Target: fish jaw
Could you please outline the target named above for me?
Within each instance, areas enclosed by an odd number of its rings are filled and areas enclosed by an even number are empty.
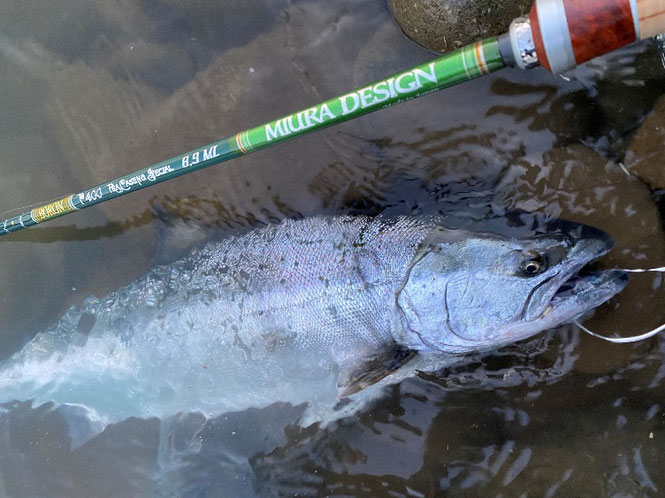
[[[583,276],[578,276],[566,282],[554,295],[549,305],[544,311],[539,319],[547,328],[572,321],[579,316],[599,306],[613,297],[625,288],[629,280],[629,273],[619,270],[609,270],[589,273]]]
[[[582,276],[576,276],[568,280],[554,295],[538,317],[532,320],[515,324],[502,335],[503,339],[498,344],[485,344],[487,348],[493,348],[511,344],[530,337],[542,331],[554,328],[573,321],[611,299],[625,288],[629,280],[629,274],[620,270],[608,270],[606,271],[588,273]]]
[[[590,279],[586,282],[580,274],[584,267],[606,255],[614,247],[614,241],[607,233],[589,226],[584,225],[578,239],[570,252],[566,268],[541,283],[533,292],[525,307],[524,318],[526,322],[531,323],[552,312],[555,308],[559,311],[565,308],[569,303],[562,299],[554,300],[558,293],[569,286],[574,286],[576,281],[580,280],[580,286],[587,286],[597,280]],[[612,295],[590,307],[586,311],[601,304]],[[615,294],[624,288],[620,287]]]
[[[554,276],[543,286],[544,290],[539,297],[535,292],[527,306],[526,321],[514,328],[509,335],[512,342],[531,336],[538,332],[556,327],[569,322],[601,305],[622,291],[629,281],[629,273],[619,270],[611,270],[591,272],[585,270],[586,266],[607,254],[614,247],[614,241],[606,232],[584,225],[582,232],[571,253],[571,264],[568,270]]]

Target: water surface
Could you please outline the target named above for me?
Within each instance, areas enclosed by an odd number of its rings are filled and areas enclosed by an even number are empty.
[[[644,44],[572,72],[567,80],[541,71],[505,71],[161,185],[0,240],[0,319],[0,358],[6,358],[88,295],[102,296],[139,277],[156,264],[170,262],[197,245],[256,225],[318,214],[454,212],[459,218],[504,220],[518,210],[527,224],[544,217],[561,217],[602,227],[617,240],[617,247],[601,264],[606,267],[665,266],[662,192],[654,192],[619,166],[633,133],[663,93],[665,74],[653,49]],[[75,450],[63,420],[49,405],[13,404],[0,413],[0,494],[7,496],[167,496],[314,495],[434,496],[438,495],[655,496],[665,490],[665,342],[660,338],[629,346],[606,345],[567,326],[494,353],[468,357],[446,371],[407,380],[357,415],[324,428],[298,425],[301,408],[282,405],[204,420],[199,414],[183,414],[166,428],[156,419],[130,419],[113,426]],[[73,0],[0,3],[0,212],[69,194],[347,91],[433,57],[401,34],[383,0],[266,0],[232,1],[128,0],[101,3]],[[630,335],[665,322],[665,291],[659,276],[642,275],[587,323],[601,332]],[[249,463],[239,469],[236,456],[246,457]]]

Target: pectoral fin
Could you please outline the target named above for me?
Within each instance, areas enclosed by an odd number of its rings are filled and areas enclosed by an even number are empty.
[[[359,364],[354,365],[352,368],[341,370],[339,375],[338,390],[340,399],[354,394],[376,383],[396,371],[414,357],[418,352],[398,345],[394,345],[377,352],[369,358]]]

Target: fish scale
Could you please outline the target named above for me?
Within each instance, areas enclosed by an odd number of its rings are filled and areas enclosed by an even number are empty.
[[[0,365],[0,401],[28,400],[82,405],[109,423],[131,417],[164,417],[181,412],[221,413],[268,405],[275,402],[307,403],[309,420],[329,421],[344,414],[335,409],[340,397],[354,396],[344,409],[346,414],[379,391],[366,388],[400,380],[420,369],[443,365],[450,353],[475,351],[522,339],[569,320],[616,294],[625,284],[625,274],[615,272],[574,279],[580,267],[608,251],[612,242],[604,232],[570,223],[570,237],[530,235],[523,239],[446,228],[442,215],[393,217],[316,217],[267,226],[209,245],[172,264],[156,268],[137,281],[101,299],[90,298],[79,308],[72,308],[57,324],[36,336],[24,349]],[[534,254],[564,254],[549,267],[545,264],[537,275],[522,275],[524,257]],[[577,293],[562,293],[555,304],[552,295],[573,277]],[[534,317],[528,319],[518,310],[528,310]]]
[[[242,239],[242,245],[232,240],[214,247],[205,257],[211,261],[210,270],[220,272],[225,276],[221,283],[229,299],[224,325],[236,328],[243,343],[252,343],[253,334],[284,327],[287,333],[296,337],[296,345],[305,350],[325,346],[333,348],[340,339],[357,343],[362,340],[374,348],[391,339],[389,322],[376,318],[389,316],[390,308],[394,306],[394,294],[421,241],[434,226],[434,219],[403,218],[395,221],[362,217],[342,218],[313,218],[296,222],[290,221],[253,232]],[[223,261],[221,271],[216,261]]]
[[[362,217],[314,218],[296,221],[290,220],[211,244],[173,265],[158,267],[128,286],[101,299],[90,298],[78,309],[72,309],[53,327],[40,333],[0,371],[0,395],[40,401],[73,402],[95,407],[95,393],[104,388],[101,383],[85,385],[80,381],[87,376],[112,379],[112,383],[131,386],[135,398],[116,415],[154,415],[170,407],[174,413],[185,408],[219,410],[265,404],[266,399],[283,399],[301,403],[316,397],[310,390],[294,397],[274,385],[275,378],[300,384],[303,370],[315,381],[318,368],[322,377],[329,377],[328,404],[335,404],[335,371],[338,363],[369,352],[392,340],[391,327],[395,327],[395,293],[421,241],[434,226],[436,217],[387,219]],[[84,316],[95,320],[86,340],[78,330]],[[220,391],[220,383],[241,384],[240,390]],[[294,351],[310,355],[294,359]]]

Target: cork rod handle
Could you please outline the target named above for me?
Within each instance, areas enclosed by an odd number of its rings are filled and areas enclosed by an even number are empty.
[[[636,0],[638,18],[640,29],[640,39],[644,39],[656,36],[665,32],[665,0]]]
[[[530,20],[535,48],[541,65],[554,72],[561,72],[594,58],[618,49],[637,40],[653,37],[665,32],[665,0],[536,0],[530,15]]]

